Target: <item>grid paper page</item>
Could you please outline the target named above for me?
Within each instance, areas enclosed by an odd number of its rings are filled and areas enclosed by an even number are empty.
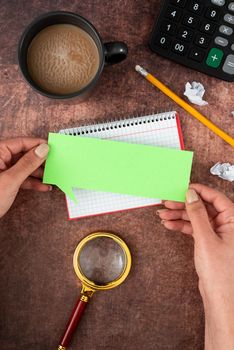
[[[110,139],[118,141],[164,147],[181,149],[180,137],[177,125],[177,115],[174,110],[173,112],[164,113],[135,118],[126,119],[118,121],[113,121],[106,123],[97,124],[62,130],[61,129],[60,133],[69,135],[99,138],[104,139]],[[69,219],[81,218],[87,216],[96,215],[147,206],[161,204],[161,199],[152,199],[119,194],[73,188],[74,193],[77,199],[77,204],[66,196]]]

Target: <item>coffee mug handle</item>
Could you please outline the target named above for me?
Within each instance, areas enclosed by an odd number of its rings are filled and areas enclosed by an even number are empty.
[[[123,42],[106,42],[108,43],[104,43],[104,47],[105,61],[106,64],[110,64],[111,65],[116,64],[122,61],[127,57],[128,51],[128,46]]]

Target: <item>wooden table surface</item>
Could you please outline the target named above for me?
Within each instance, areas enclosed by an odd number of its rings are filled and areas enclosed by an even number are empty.
[[[206,99],[210,105],[199,109],[226,131],[233,132],[234,120],[230,114],[234,107],[233,102],[234,86],[175,64],[152,53],[147,44],[155,17],[158,13],[160,1],[123,0],[115,1],[96,0],[77,1],[1,0],[0,35],[0,135],[2,139],[17,136],[37,136],[46,138],[49,131],[57,131],[62,128],[79,125],[86,120],[96,121],[160,110],[177,109],[180,114],[186,149],[195,151],[192,180],[217,188],[233,198],[233,185],[209,174],[210,167],[218,161],[234,163],[233,149],[162,95],[134,72],[135,63],[143,65],[182,97],[186,81],[200,81],[206,88]],[[54,188],[51,193],[39,194],[25,191],[20,193],[10,212],[0,221],[1,255],[1,288],[0,292],[1,348],[5,350],[51,350],[56,348],[70,312],[79,293],[80,286],[73,271],[72,258],[75,247],[82,237],[93,231],[105,230],[117,233],[126,241],[132,251],[133,265],[130,276],[122,286],[111,291],[96,293],[91,302],[69,349],[112,350],[191,350],[203,349],[204,333],[203,309],[197,286],[197,280],[193,260],[193,243],[191,239],[178,233],[169,232],[162,227],[153,207],[82,219],[68,222],[63,193]],[[122,64],[106,68],[94,93],[89,100],[81,104],[74,100],[66,103],[47,99],[34,92],[23,80],[17,64],[17,44],[21,33],[34,17],[51,10],[68,10],[83,15],[95,25],[105,41],[122,40],[129,45],[129,57]]]

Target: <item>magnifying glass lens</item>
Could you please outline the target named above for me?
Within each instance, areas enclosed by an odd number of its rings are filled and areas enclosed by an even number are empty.
[[[111,282],[119,278],[124,271],[127,263],[127,258],[125,253],[122,247],[114,240],[108,237],[98,237],[88,241],[82,248],[78,256],[78,261],[77,262],[83,274],[88,279],[93,282],[97,285],[101,286],[106,285]]]

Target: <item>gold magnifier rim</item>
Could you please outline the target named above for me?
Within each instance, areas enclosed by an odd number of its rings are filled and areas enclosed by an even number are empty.
[[[112,233],[106,232],[94,232],[85,237],[80,241],[75,250],[73,257],[73,264],[75,272],[78,277],[81,281],[83,285],[92,291],[102,290],[106,290],[111,289],[121,284],[127,277],[130,271],[131,267],[131,262],[132,262],[130,250],[124,241],[118,236]],[[89,241],[99,237],[107,237],[112,239],[118,243],[121,247],[126,255],[126,262],[125,267],[121,275],[116,279],[110,282],[105,285],[98,285],[94,283],[94,282],[90,280],[83,274],[79,264],[78,259],[80,252],[85,244]]]

